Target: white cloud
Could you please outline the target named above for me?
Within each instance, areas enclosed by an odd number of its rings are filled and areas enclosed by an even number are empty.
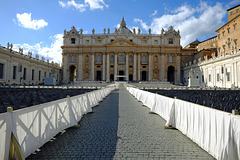
[[[152,13],[150,17],[153,17],[157,15],[158,11],[156,10],[155,9],[153,13]]]
[[[17,19],[18,25],[23,27],[26,28],[37,30],[41,28],[43,28],[49,24],[44,20],[43,19],[37,20],[31,18],[31,13],[27,13],[19,14],[19,13],[16,15]]]
[[[76,3],[75,0],[70,0],[72,1],[68,1],[65,3],[61,1],[59,1],[59,5],[64,8],[68,8],[72,7],[80,11],[81,12],[87,11],[86,10],[87,5],[85,4]]]
[[[233,0],[228,4],[231,5],[235,5],[240,3],[240,0]]]
[[[107,8],[110,6],[106,5],[104,1],[102,0],[85,0],[85,3],[88,3],[90,8],[90,10],[99,9],[103,9],[105,5],[106,9]]]
[[[144,22],[140,19],[134,18],[134,22],[137,23],[139,22],[141,25],[141,26],[144,30],[148,30],[149,28],[149,26]]]
[[[78,3],[74,0],[71,0],[66,2],[60,1],[58,1],[59,5],[64,8],[71,8],[71,7],[80,11],[81,12],[82,12],[86,11],[87,7],[89,7],[91,11],[92,10],[99,9],[104,9],[104,7],[108,8],[109,6],[103,1],[105,0],[84,0],[84,3]]]
[[[28,43],[20,44],[14,44],[13,46],[13,50],[17,50],[18,52],[19,47],[23,48],[24,52],[24,54],[28,55],[28,51],[31,51],[33,54],[34,57],[37,54],[43,57],[45,57],[45,59],[50,59],[48,60],[56,62],[60,64],[61,64],[62,58],[62,54],[61,56],[62,51],[61,47],[63,44],[63,35],[61,34],[57,34],[49,38],[53,41],[52,42],[50,46],[51,47],[45,46],[44,47],[42,42],[40,42],[34,45],[26,44]]]
[[[222,4],[218,3],[217,2],[215,6],[209,6],[206,2],[202,1],[201,1],[199,5],[195,8],[192,7],[187,5],[186,4],[178,8],[177,8],[175,12],[170,14],[166,14],[160,17],[153,18],[151,23],[149,26],[144,22],[140,19],[135,19],[134,21],[139,23],[143,29],[148,30],[146,29],[151,28],[153,33],[157,33],[158,34],[160,33],[162,28],[167,28],[171,25],[174,26],[175,31],[176,30],[180,29],[181,39],[181,44],[183,47],[197,38],[202,38],[206,36],[211,36],[216,35],[215,31],[221,26],[224,24],[223,19],[226,13],[226,9],[223,8]]]

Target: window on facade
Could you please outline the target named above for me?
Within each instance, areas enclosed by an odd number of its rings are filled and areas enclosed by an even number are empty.
[[[228,43],[228,49],[230,49],[230,43]]]
[[[71,44],[75,44],[75,38],[71,38]]]
[[[75,61],[75,56],[72,55],[71,58],[71,63],[74,63]]]
[[[218,39],[220,39],[220,33],[218,36]]]
[[[209,82],[211,82],[211,74],[209,74]]]
[[[97,55],[97,62],[101,62],[101,55]]]
[[[130,38],[130,42],[133,42],[132,38],[131,40]]]
[[[132,56],[130,56],[129,61],[130,63],[134,61],[133,60]]]
[[[32,80],[34,80],[34,70],[32,70]]]
[[[142,56],[142,62],[146,62],[146,56],[144,56],[146,55]]]
[[[227,81],[230,81],[230,68],[227,68],[226,71]]]
[[[158,44],[158,40],[155,40],[154,43],[157,44]]]
[[[204,75],[202,75],[202,82],[204,82]]]
[[[230,12],[230,15],[234,14],[232,13],[234,12]]]
[[[169,62],[172,63],[173,61],[173,56],[169,56]]]
[[[223,37],[225,34],[225,32],[222,32]]]
[[[234,27],[234,30],[236,30],[236,24],[232,27]]]
[[[97,43],[101,43],[103,41],[101,40],[96,40]]]
[[[227,29],[228,35],[230,32],[230,28]]]
[[[85,44],[89,44],[89,40],[84,41],[87,43]]]
[[[28,69],[24,68],[23,73],[23,80],[26,80],[26,76],[27,70]]]
[[[169,44],[173,44],[173,38],[169,38]]]
[[[46,71],[44,74],[44,77],[46,77]]]
[[[220,75],[221,74],[217,73],[217,82],[221,81],[220,80]]]
[[[236,11],[238,14],[239,10],[239,9],[237,9]]]
[[[39,71],[39,82],[41,79],[41,71]]]
[[[4,64],[0,63],[0,79],[3,79],[4,69]]]
[[[17,66],[13,66],[13,79],[16,79],[17,71]]]
[[[112,55],[111,60],[111,62],[114,62],[114,57]]]
[[[20,65],[19,68],[19,72],[22,72],[22,65]]]
[[[124,60],[124,56],[122,55],[120,55],[120,62],[123,62]]]

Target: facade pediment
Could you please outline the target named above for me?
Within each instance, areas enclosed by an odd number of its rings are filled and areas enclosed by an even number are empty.
[[[121,38],[119,39],[118,39],[107,44],[106,46],[136,46],[136,44],[128,40]]]

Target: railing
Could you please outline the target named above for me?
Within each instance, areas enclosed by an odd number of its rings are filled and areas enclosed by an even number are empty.
[[[5,160],[11,159],[13,157],[9,157],[9,149],[11,153],[10,145],[13,138],[17,138],[16,139],[15,145],[17,142],[20,149],[19,153],[22,152],[22,157],[26,157],[28,156],[40,147],[47,142],[54,136],[63,130],[67,128],[78,124],[84,114],[92,111],[92,107],[96,106],[105,97],[112,91],[116,88],[112,86],[103,89],[90,92],[77,96],[64,98],[59,100],[30,107],[18,110],[11,112],[0,114],[0,159]]]
[[[146,106],[149,107],[150,111],[156,113],[166,120],[166,127],[172,127],[177,129],[187,136],[201,147],[217,159],[222,160],[240,160],[240,116],[233,115],[229,113],[210,108],[196,104],[177,99],[175,99],[163,96],[145,91],[130,87],[128,87],[127,90],[140,101]]]

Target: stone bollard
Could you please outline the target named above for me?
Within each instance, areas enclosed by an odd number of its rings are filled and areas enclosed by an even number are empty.
[[[7,112],[13,112],[13,107],[7,107]]]
[[[238,110],[234,109],[232,111],[233,116],[234,115],[239,115]]]
[[[67,95],[66,98],[70,98],[70,95]]]

